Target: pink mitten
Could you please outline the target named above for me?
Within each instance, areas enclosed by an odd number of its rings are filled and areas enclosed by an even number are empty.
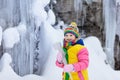
[[[60,62],[56,61],[56,66],[60,67],[61,68],[65,67],[64,66],[64,64],[62,63],[58,63]]]
[[[68,64],[70,65],[65,65],[63,69],[64,71],[65,72],[70,72],[74,71],[74,68],[72,64]]]
[[[62,53],[58,52],[57,55],[57,61],[60,63],[62,63],[62,59],[63,59]]]

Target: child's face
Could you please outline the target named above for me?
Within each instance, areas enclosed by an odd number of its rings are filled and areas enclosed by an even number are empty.
[[[70,42],[75,40],[76,39],[75,35],[74,35],[70,33],[66,33],[64,37],[65,41]]]

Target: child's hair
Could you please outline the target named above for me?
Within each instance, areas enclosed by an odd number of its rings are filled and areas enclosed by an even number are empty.
[[[79,33],[76,26],[76,28],[74,27],[75,28],[71,27],[68,27],[70,28],[66,28],[64,31],[64,35],[68,34],[66,33],[70,33],[74,35],[75,35],[76,39],[77,38],[79,37]]]

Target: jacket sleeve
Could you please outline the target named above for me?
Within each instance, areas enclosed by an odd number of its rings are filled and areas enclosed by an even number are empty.
[[[78,54],[78,62],[74,64],[73,63],[74,69],[75,71],[79,71],[83,70],[87,68],[89,63],[88,51],[87,48],[84,48],[81,50],[80,51]]]

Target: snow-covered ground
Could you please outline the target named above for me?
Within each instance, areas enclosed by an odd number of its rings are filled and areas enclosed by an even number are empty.
[[[11,57],[8,53],[4,53],[4,54],[1,59],[0,62],[1,67],[0,68],[0,79],[3,80],[46,80],[44,78],[36,75],[30,74],[32,75],[27,75],[23,77],[21,77],[14,72],[10,65],[10,64],[12,61]]]
[[[89,74],[90,80],[120,80],[120,75],[119,77],[120,71],[116,71],[111,68],[110,65],[105,63],[106,56],[105,53],[104,53],[102,48],[101,45],[100,41],[95,37],[89,37],[84,40],[85,42],[86,47],[87,47],[89,52],[89,56],[90,62],[88,70],[89,70]]]

